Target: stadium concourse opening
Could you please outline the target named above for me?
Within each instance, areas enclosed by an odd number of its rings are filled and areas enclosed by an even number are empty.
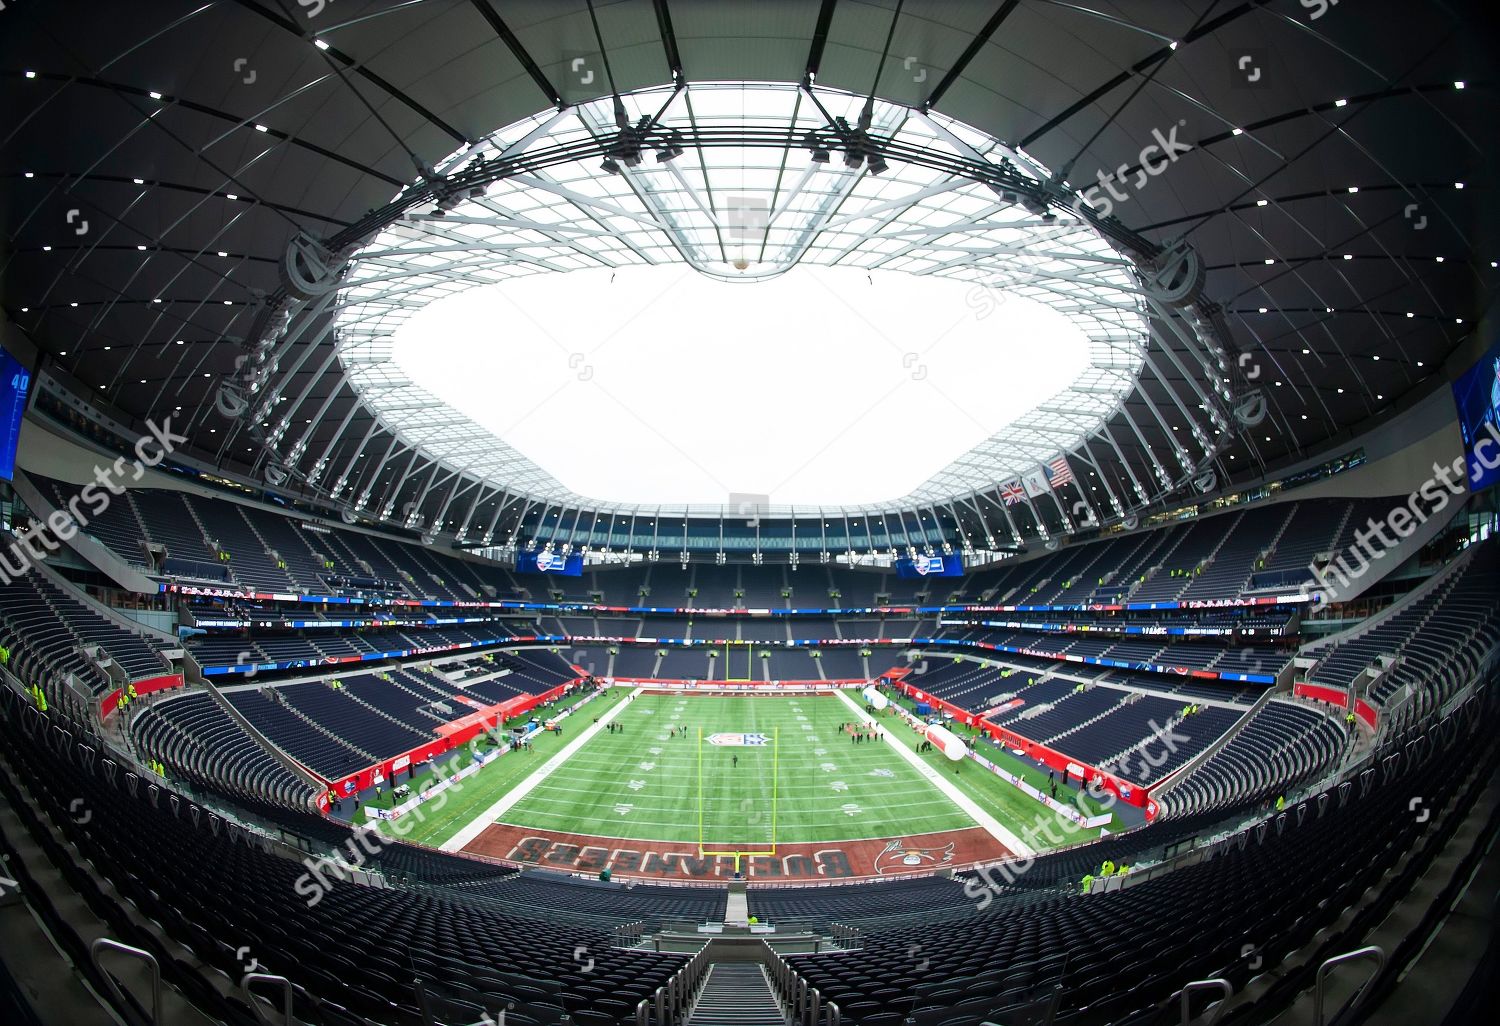
[[[1500,779],[1500,276],[1494,4],[1294,0],[1079,3],[1054,0],[151,0],[0,0],[0,1018],[12,1023],[147,1026],[1205,1026],[1467,1026],[1500,1001],[1495,959]]]

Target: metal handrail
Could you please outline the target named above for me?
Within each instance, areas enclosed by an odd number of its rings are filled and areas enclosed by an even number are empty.
[[[782,1003],[788,1007],[794,1022],[799,1026],[838,1026],[842,1023],[841,1009],[835,1002],[823,1000],[821,993],[804,977],[793,969],[775,950],[763,942],[761,954],[769,968],[771,981],[778,991]]]
[[[104,951],[111,951],[144,961],[150,967],[152,979],[152,1004],[150,1021],[154,1024],[160,1022],[162,980],[159,962],[150,952],[101,936],[92,942],[89,949],[91,961],[102,977],[116,1002],[123,1007],[128,1004],[125,993],[118,982],[103,966],[101,957]]]
[[[293,989],[289,980],[284,976],[252,972],[244,975],[240,981],[239,988],[247,1003],[251,1008],[258,1022],[269,1026],[273,1026],[263,1013],[261,1000],[252,991],[252,985],[259,982],[273,982],[281,984],[283,990],[282,1013],[282,1026],[295,1026],[293,1015]]]
[[[1368,946],[1329,958],[1320,965],[1315,978],[1313,1020],[1314,1026],[1324,1026],[1324,987],[1325,981],[1332,971],[1342,964],[1359,960],[1370,960],[1375,962],[1375,968],[1353,997],[1353,1004],[1357,1005],[1364,997],[1370,984],[1384,968],[1386,957],[1382,948],[1377,945]]]
[[[638,1026],[672,1026],[687,1009],[702,977],[707,963],[707,951],[709,946],[706,942],[665,984],[657,988],[651,998],[643,999],[636,1005],[634,1022]]]
[[[1180,1009],[1182,1026],[1187,1026],[1191,1019],[1190,1008],[1190,998],[1193,991],[1214,990],[1221,992],[1221,997],[1217,1004],[1210,1006],[1215,1009],[1212,1015],[1204,1026],[1214,1026],[1228,1008],[1228,1000],[1233,994],[1232,984],[1221,977],[1187,983],[1180,992]]]

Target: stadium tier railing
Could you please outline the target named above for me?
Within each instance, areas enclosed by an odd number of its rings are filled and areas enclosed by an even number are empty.
[[[692,1001],[710,964],[708,954],[710,943],[705,943],[688,961],[685,965],[670,977],[666,985],[658,988],[652,998],[640,1000],[635,1012],[635,1026],[675,1026],[686,1018]]]
[[[842,1014],[837,1003],[823,1000],[821,992],[786,962],[784,958],[767,944],[763,943],[759,951],[761,959],[766,966],[774,989],[795,1026],[841,1026]]]

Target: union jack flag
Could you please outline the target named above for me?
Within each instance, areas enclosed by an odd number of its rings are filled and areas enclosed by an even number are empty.
[[[1023,500],[1025,493],[1019,480],[1013,480],[1000,485],[1000,496],[1005,506],[1013,505]]]

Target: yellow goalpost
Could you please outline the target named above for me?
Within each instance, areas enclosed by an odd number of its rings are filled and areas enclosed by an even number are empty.
[[[772,760],[769,840],[766,846],[757,848],[745,847],[724,848],[716,846],[723,838],[709,837],[705,831],[705,808],[707,801],[704,777],[704,735],[702,726],[698,730],[697,782],[699,851],[700,857],[729,857],[734,859],[735,872],[741,872],[741,859],[758,856],[775,856],[777,852],[777,816],[779,789],[779,726],[772,728]],[[745,804],[749,799],[740,802],[740,812],[746,811]]]

